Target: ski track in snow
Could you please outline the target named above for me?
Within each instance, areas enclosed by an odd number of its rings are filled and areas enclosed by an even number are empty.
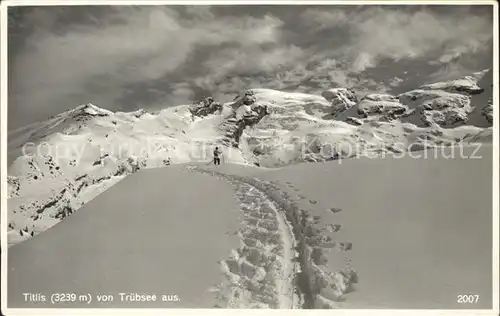
[[[219,262],[226,278],[216,289],[218,301],[217,307],[232,308],[339,308],[336,303],[344,300],[344,294],[352,291],[352,284],[357,282],[357,275],[350,264],[334,273],[316,263],[315,257],[322,248],[339,248],[337,243],[326,245],[322,235],[312,236],[310,232],[317,231],[310,225],[311,221],[306,212],[298,207],[295,201],[274,182],[263,181],[256,178],[243,177],[195,167],[187,167],[190,170],[207,174],[229,182],[235,187],[236,195],[241,204],[240,208],[242,224],[238,233],[241,243],[239,248],[231,251],[230,257]],[[335,231],[341,228],[338,224]]]
[[[237,250],[232,250],[229,258],[220,262],[222,269],[227,278],[218,288],[220,305],[229,308],[283,308],[287,309],[300,307],[301,299],[297,294],[294,284],[294,277],[300,267],[296,261],[295,240],[292,229],[274,202],[266,197],[265,193],[249,184],[238,180],[232,177],[209,171],[199,170],[228,181],[234,185],[237,196],[241,204],[240,210],[242,221],[242,226],[238,233],[242,244]]]

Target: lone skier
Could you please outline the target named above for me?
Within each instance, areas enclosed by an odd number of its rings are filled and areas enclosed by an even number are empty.
[[[214,161],[213,159],[215,165],[220,165],[220,159],[219,155],[223,153],[218,149],[220,148],[216,147],[215,148],[215,149],[213,153],[214,157]]]

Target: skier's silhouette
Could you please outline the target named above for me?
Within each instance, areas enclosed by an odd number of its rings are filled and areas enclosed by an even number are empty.
[[[214,157],[214,161],[213,159],[215,165],[220,165],[220,159],[219,155],[223,153],[218,149],[220,148],[216,147],[215,148],[215,149],[213,153]]]

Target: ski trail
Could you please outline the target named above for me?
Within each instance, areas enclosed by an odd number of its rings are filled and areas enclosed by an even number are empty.
[[[227,279],[217,287],[218,297],[221,305],[228,308],[298,308],[302,304],[294,285],[295,275],[300,267],[296,261],[295,238],[290,226],[276,204],[266,197],[265,193],[252,185],[224,175],[202,170],[198,170],[229,181],[235,188],[237,196],[241,204],[240,209],[242,221],[242,226],[238,233],[242,244],[237,250],[232,250],[229,258],[220,262],[223,271]]]
[[[323,234],[340,229],[340,225],[318,229],[314,224],[314,218],[300,208],[297,202],[276,183],[249,177],[244,177],[196,167],[188,167],[189,170],[204,173],[229,182],[235,187],[237,197],[241,204],[240,208],[242,225],[238,233],[241,243],[239,248],[231,251],[229,258],[220,262],[223,271],[227,279],[215,288],[219,302],[218,307],[237,308],[339,308],[338,302],[345,300],[344,295],[352,291],[353,284],[358,282],[357,272],[350,266],[350,260],[341,267],[328,268],[327,261],[323,254],[332,250],[345,251],[351,249],[352,244],[345,242],[334,242],[330,236]]]
[[[293,283],[296,266],[294,262],[295,254],[294,250],[295,244],[295,239],[290,228],[274,203],[265,197],[263,192],[248,184],[244,183],[237,183],[237,195],[242,204],[241,209],[243,216],[242,240],[246,247],[249,244],[267,258],[269,262],[264,263],[266,274],[268,274],[270,283],[268,284],[273,295],[273,301],[269,303],[270,307],[279,308],[294,308],[294,287]],[[250,239],[255,236],[258,242]],[[253,260],[249,256],[247,260]]]
[[[275,205],[273,203],[273,207],[276,213],[279,227],[283,237],[283,256],[284,262],[283,271],[283,278],[281,282],[278,282],[280,296],[280,308],[291,308],[295,307],[294,304],[295,287],[293,283],[296,271],[298,271],[299,267],[298,263],[295,263],[295,258],[298,256],[295,250],[296,244],[292,229],[290,225],[282,215],[278,211]]]

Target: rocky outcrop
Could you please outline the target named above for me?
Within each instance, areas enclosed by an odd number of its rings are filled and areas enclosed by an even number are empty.
[[[231,106],[233,109],[237,109],[244,105],[248,106],[253,104],[257,101],[255,94],[252,90],[248,90],[243,93],[243,95],[238,95],[232,103]]]
[[[389,122],[395,120],[399,120],[422,127],[429,126],[437,126],[445,128],[449,128],[467,124],[486,126],[492,125],[493,119],[492,105],[487,105],[487,94],[491,94],[491,71],[484,70],[473,75],[454,80],[423,85],[417,89],[406,92],[396,96],[385,94],[369,94],[358,100],[353,90],[342,88],[330,89],[323,92],[322,96],[332,104],[332,115],[328,118],[342,121],[357,126],[362,125],[367,119],[383,122]]]
[[[332,107],[332,114],[335,115],[344,112],[348,110],[352,107],[358,102],[357,97],[354,91],[350,89],[344,88],[333,88],[335,89],[330,89],[323,92],[322,96],[331,103]]]
[[[400,102],[412,108],[419,116],[423,124],[427,126],[436,124],[442,127],[451,127],[468,123],[468,116],[474,109],[471,105],[471,101],[470,96],[457,93],[453,93],[442,90],[429,90],[417,89],[399,95]]]
[[[225,132],[224,144],[228,146],[238,147],[241,136],[246,128],[253,126],[262,120],[262,118],[269,114],[269,110],[267,105],[261,105],[256,102],[256,97],[252,91],[246,91],[241,97],[237,98],[231,106],[235,109],[234,113],[227,119],[223,125],[223,128]]]
[[[491,98],[488,102],[487,106],[484,107],[481,113],[482,116],[486,119],[488,123],[493,124],[493,106]]]
[[[91,119],[95,117],[104,117],[113,115],[114,113],[108,110],[103,109],[96,106],[90,103],[88,103],[80,106],[71,111],[71,116],[74,120],[79,122],[84,121]]]
[[[358,114],[363,117],[367,117],[371,115],[381,115],[383,120],[390,120],[394,119],[408,111],[408,107],[400,103],[397,97],[391,95],[383,94],[370,94],[363,97],[357,106]]]
[[[222,110],[222,104],[218,102],[215,102],[213,98],[212,97],[208,97],[200,101],[189,106],[189,110],[192,114],[193,115],[197,117],[204,117],[208,115],[213,114]]]
[[[133,112],[129,112],[129,115],[131,115],[135,117],[136,118],[140,118],[145,114],[148,112],[143,109],[139,109],[139,110]]]
[[[242,104],[245,105],[251,105],[255,103],[256,102],[256,98],[253,91],[246,91],[241,99]]]
[[[356,125],[358,126],[363,125],[363,121],[358,118],[354,117],[346,117],[345,122],[350,123],[348,124]]]
[[[237,121],[236,125],[236,129],[233,135],[235,142],[238,143],[243,132],[245,128],[252,126],[258,123],[262,118],[268,114],[268,110],[267,106],[255,106],[251,112],[247,112],[241,119]]]
[[[473,76],[468,76],[455,80],[424,85],[421,86],[420,89],[425,90],[440,90],[453,93],[459,93],[471,95],[479,94],[484,92],[484,89],[477,85],[477,79]]]
[[[455,125],[461,123],[467,123],[468,119],[467,114],[458,109],[452,108],[451,109],[447,109],[443,111],[435,111],[437,110],[425,111],[423,113],[423,120],[426,125],[430,126],[436,124],[442,127],[447,127]]]
[[[471,111],[470,97],[460,94],[437,90],[427,90],[417,89],[399,95],[398,97],[401,103],[405,104],[413,108],[420,107],[424,110],[443,110],[449,108],[462,108],[467,111]]]

